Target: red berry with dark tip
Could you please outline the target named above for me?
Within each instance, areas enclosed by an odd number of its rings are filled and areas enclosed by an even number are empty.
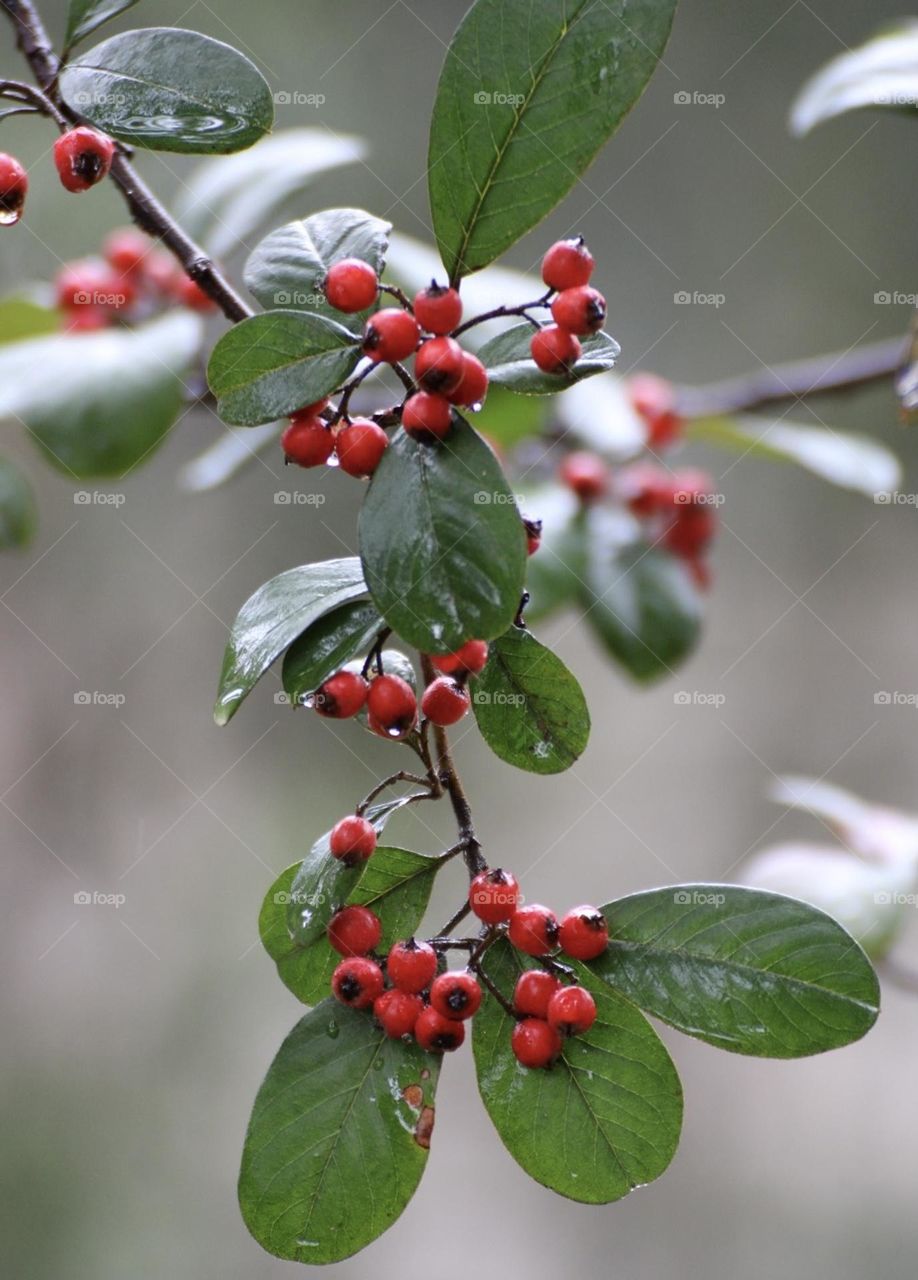
[[[432,681],[423,692],[421,703],[421,712],[432,724],[442,727],[447,727],[456,723],[466,715],[471,705],[468,690],[451,677],[441,676]]]
[[[431,664],[443,674],[452,675],[460,673],[479,674],[487,663],[489,650],[487,641],[472,639],[452,654],[431,656]]]
[[[341,961],[333,972],[331,985],[333,993],[340,1002],[351,1007],[361,1009],[370,1007],[382,993],[384,988],[384,979],[382,971],[378,964],[366,957],[353,957]]]
[[[424,1008],[423,1002],[418,995],[409,994],[401,990],[391,989],[386,991],[375,1000],[373,1007],[374,1016],[389,1038],[398,1039],[410,1034],[414,1031],[417,1021]]]
[[[444,396],[426,391],[421,391],[410,396],[405,402],[402,413],[402,425],[407,432],[418,439],[425,441],[444,438],[449,431],[452,423],[452,412],[450,403]]]
[[[6,153],[0,153],[0,225],[12,225],[20,219],[28,189],[28,177],[26,169],[16,158]]]
[[[515,1025],[511,1035],[511,1047],[514,1055],[521,1065],[530,1069],[548,1068],[561,1054],[563,1046],[560,1034],[546,1022],[538,1018],[524,1018]]]
[[[385,736],[396,737],[402,736],[415,726],[417,715],[417,701],[413,689],[403,678],[390,674],[383,674],[375,677],[371,683],[367,701],[368,711]]]
[[[541,545],[542,531],[543,526],[541,520],[531,518],[524,516],[523,522],[527,540],[527,551],[530,556],[536,553]]]
[[[365,955],[376,948],[381,940],[382,928],[380,920],[374,913],[364,906],[354,905],[344,907],[333,916],[327,928],[328,941],[337,952],[344,956],[356,956]]]
[[[549,288],[558,291],[562,291],[588,284],[595,265],[594,259],[581,236],[576,238],[558,241],[549,248],[542,261],[542,279]]]
[[[364,333],[363,350],[366,355],[376,362],[394,363],[408,358],[417,348],[420,338],[420,327],[412,315],[398,308],[387,308],[376,312],[369,320]]]
[[[329,304],[337,310],[347,313],[355,313],[369,308],[376,300],[379,282],[376,272],[369,263],[357,258],[346,258],[335,263],[329,267],[324,284],[324,293]]]
[[[340,820],[331,831],[329,842],[331,852],[333,856],[349,865],[355,865],[368,859],[373,853],[376,847],[377,839],[375,828],[367,819],[356,815],[348,815]]]
[[[552,996],[549,1002],[547,1020],[549,1025],[562,1035],[575,1035],[582,1034],[589,1030],[596,1018],[596,1006],[592,995],[582,987],[576,986],[563,987]]]
[[[499,867],[481,872],[471,882],[469,893],[469,904],[474,914],[486,924],[498,924],[510,920],[518,908],[520,897],[519,883],[512,874]]]
[[[555,325],[546,327],[533,334],[530,344],[531,357],[541,371],[551,374],[570,374],[581,355],[582,349],[579,340],[571,333]]]
[[[651,373],[641,372],[629,376],[627,388],[632,405],[647,426],[647,445],[653,450],[666,448],[677,440],[682,432],[683,420],[675,407],[675,392],[673,386],[668,380]]]
[[[609,482],[609,470],[603,460],[596,455],[586,451],[575,451],[564,458],[558,470],[558,479],[583,502],[595,501],[606,493]]]
[[[399,989],[411,994],[417,994],[429,987],[437,974],[438,960],[436,951],[427,943],[410,939],[395,943],[390,950],[387,963],[387,970],[390,981]]]
[[[447,396],[457,388],[461,380],[463,371],[463,352],[458,342],[451,338],[442,336],[425,341],[418,350],[415,361],[415,377],[424,390]]]
[[[608,944],[608,926],[604,916],[595,906],[582,905],[574,908],[565,915],[560,924],[559,939],[562,950],[571,957],[586,961],[596,958],[604,952]]]
[[[447,286],[439,286],[433,281],[430,286],[416,294],[413,305],[415,318],[424,330],[436,335],[444,335],[449,333],[459,325],[462,315],[462,304],[458,291]]]
[[[120,274],[136,273],[142,270],[146,260],[153,248],[152,241],[138,229],[126,227],[114,231],[107,236],[103,245],[103,253],[107,262]]]
[[[464,1025],[459,1021],[445,1017],[432,1007],[428,1006],[420,1013],[414,1028],[415,1039],[421,1048],[429,1052],[447,1052],[457,1050],[464,1042],[465,1034]]]
[[[510,942],[519,950],[533,956],[545,956],[558,945],[559,925],[556,916],[549,908],[539,904],[526,904],[517,910],[510,921],[508,935]]]
[[[439,975],[434,981],[430,990],[430,1005],[445,1018],[463,1021],[473,1016],[481,1005],[482,993],[479,983],[471,973],[466,972],[450,972]]]
[[[515,986],[513,997],[513,1008],[520,1016],[546,1019],[550,998],[562,987],[559,979],[544,970],[532,969],[521,974]]]
[[[607,314],[606,301],[602,294],[588,286],[584,285],[565,290],[558,294],[551,307],[552,315],[557,325],[570,333],[582,336],[594,333],[601,329]]]
[[[334,449],[334,436],[326,425],[317,418],[299,418],[290,423],[281,436],[281,443],[286,459],[306,468],[322,465],[328,461]]]
[[[359,673],[343,670],[329,677],[315,692],[313,706],[319,714],[328,718],[342,719],[354,716],[362,709],[367,700],[370,685]]]
[[[372,475],[375,471],[388,444],[388,438],[384,430],[377,424],[367,419],[356,419],[348,425],[341,428],[337,434],[335,444],[337,456],[342,470],[348,474],[360,478]]]
[[[465,407],[479,406],[484,400],[488,389],[488,375],[484,365],[477,357],[467,352],[463,352],[462,372],[459,383],[447,396],[450,403]]]
[[[69,192],[76,193],[84,192],[105,178],[110,170],[115,151],[115,145],[111,138],[89,127],[79,126],[60,135],[55,142],[53,152],[54,161],[62,184]]]

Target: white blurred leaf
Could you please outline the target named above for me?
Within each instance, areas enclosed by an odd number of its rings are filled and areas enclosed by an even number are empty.
[[[778,779],[770,793],[772,799],[781,804],[813,814],[837,830],[842,840],[862,858],[905,867],[907,871],[918,868],[918,817],[910,813],[870,803],[835,785],[801,776],[788,775]]]
[[[791,131],[798,135],[806,134],[816,125],[848,111],[874,106],[914,107],[918,102],[918,23],[910,22],[897,28],[883,31],[861,46],[840,55],[827,64],[806,83],[792,106],[790,117]]]
[[[275,422],[242,431],[226,430],[217,441],[181,468],[178,478],[179,486],[188,492],[206,492],[222,486],[257,458],[258,453],[277,440],[280,428]]]
[[[624,383],[620,375],[610,372],[598,375],[586,381],[578,383],[561,393],[554,402],[555,416],[581,443],[615,461],[624,461],[635,456],[645,447],[646,428],[632,406],[624,388]]]

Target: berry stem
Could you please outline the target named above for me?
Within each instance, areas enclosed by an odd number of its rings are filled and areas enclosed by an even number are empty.
[[[378,674],[382,674],[382,650],[386,641],[391,634],[391,628],[385,627],[379,632],[362,668],[361,674],[365,680],[371,667],[375,663]]]
[[[471,808],[451,754],[446,729],[433,725],[432,730],[437,761],[436,772],[450,799],[456,819],[461,843],[464,847],[464,859],[471,879],[488,867],[475,832]],[[428,655],[420,655],[425,684],[429,685],[437,676]]]
[[[381,283],[379,286],[379,292],[388,294],[396,299],[408,312],[413,314],[413,307],[410,300],[407,296],[401,289],[394,285]]]
[[[456,927],[470,914],[471,908],[467,900],[454,914],[446,924],[440,930],[439,937],[444,938],[448,938]],[[455,847],[455,852],[460,852],[464,851],[464,845],[461,844]]]
[[[65,118],[47,95],[40,90],[26,83],[13,80],[0,80],[0,97],[8,98],[15,101],[21,101],[32,109],[51,118],[62,128],[67,128],[67,122]]]
[[[435,792],[429,785],[429,779],[407,771],[401,770],[379,782],[357,806],[355,812],[359,816],[363,816],[366,810],[381,793],[389,787],[402,782],[423,786],[427,788],[424,792],[416,793],[404,798],[406,803],[412,803],[425,799],[434,799],[438,798]]]
[[[500,306],[488,312],[483,313],[466,321],[453,330],[450,336],[456,338],[464,332],[481,323],[495,319],[514,317],[520,317],[528,321],[536,330],[540,327],[536,321],[526,313],[531,309],[540,308],[544,309],[548,307],[553,291],[549,289],[543,296],[536,300],[512,307]]]
[[[498,1002],[509,1015],[516,1020],[518,1016],[514,1010],[512,1005],[500,991],[485,972],[483,968],[476,966],[475,972],[479,981]]]

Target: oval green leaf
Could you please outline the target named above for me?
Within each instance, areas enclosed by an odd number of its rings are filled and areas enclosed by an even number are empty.
[[[134,6],[139,0],[70,0],[65,39],[65,47],[69,49],[105,23]]]
[[[116,35],[87,51],[63,69],[60,78],[61,93],[68,105],[107,134],[129,144],[153,150],[192,153],[223,153],[244,150],[270,130],[275,115],[271,89],[255,64],[232,46],[195,32],[176,28],[145,28]]]
[[[355,601],[341,606],[316,621],[292,644],[285,655],[282,672],[284,689],[293,703],[297,704],[355,656],[366,651],[382,627],[382,620],[374,604],[367,601]]]
[[[875,973],[860,946],[828,915],[804,902],[769,892],[716,884],[684,884],[632,895],[603,907],[611,931],[608,951],[589,966],[594,973],[641,1007],[681,1031],[732,1052],[789,1059],[821,1052],[858,1040],[871,1028],[879,1012],[879,989]]]
[[[667,42],[676,0],[541,0],[477,0],[460,26],[448,50],[438,88],[431,125],[428,161],[430,203],[437,242],[447,271],[454,280],[487,265],[525,234],[568,192],[642,92]]]
[[[488,662],[473,686],[472,704],[478,726],[486,742],[500,759],[528,771],[546,775],[569,769],[586,747],[590,730],[590,719],[586,701],[577,681],[561,660],[524,628],[513,627],[490,645]]]
[[[283,1043],[257,1095],[246,1138],[239,1181],[239,1202],[248,1230],[263,1247],[277,1257],[308,1264],[331,1263],[351,1256],[385,1231],[405,1209],[424,1171],[432,1128],[439,1061],[409,1042],[389,1040],[368,1015],[327,1000],[303,1017]]]
[[[37,519],[36,504],[32,488],[23,472],[8,458],[0,457],[0,550],[17,549],[26,546],[34,535]]]
[[[613,368],[620,353],[620,345],[609,335],[603,332],[586,337],[582,343],[582,355],[569,373],[551,374],[542,372],[532,359],[530,353],[530,344],[534,331],[529,324],[521,324],[509,329],[487,342],[478,352],[478,356],[487,368],[490,382],[525,395],[546,395],[556,393],[577,382]]]
[[[215,346],[207,370],[209,385],[217,398],[219,416],[232,425],[257,426],[288,415],[336,390],[348,377],[361,358],[357,337],[340,325],[322,316],[290,310],[278,310],[254,316],[231,328]]]
[[[597,1021],[588,1033],[566,1040],[562,1056],[550,1070],[526,1070],[516,1060],[509,1045],[515,1020],[488,994],[474,1022],[473,1047],[480,1094],[490,1117],[509,1153],[530,1176],[559,1194],[583,1203],[602,1204],[620,1199],[635,1188],[659,1177],[671,1162],[680,1138],[683,1096],[678,1074],[660,1038],[636,1007],[595,980],[578,965],[578,977],[588,985],[597,1005]],[[502,941],[491,948],[486,959],[487,976],[508,996],[521,970],[515,953]]]
[[[370,264],[378,275],[382,273],[391,224],[359,209],[342,208],[322,211],[302,220],[289,223],[272,232],[256,247],[246,263],[244,277],[247,287],[262,306],[269,310],[283,307],[325,314],[340,320],[342,314],[327,303],[321,286],[329,267],[344,258],[357,258]]]
[[[491,639],[505,631],[516,615],[522,591],[527,557],[523,527],[512,494],[495,455],[467,423],[459,419],[446,440],[433,446],[414,440],[400,429],[393,437],[372,480],[360,514],[359,531],[360,550],[369,591],[387,623],[407,642],[427,653],[450,653],[472,638]]]
[[[359,562],[356,558],[345,558],[297,567],[284,572],[261,586],[245,603],[234,621],[225,653],[214,715],[218,725],[226,725],[257,682],[282,652],[316,620],[332,610],[365,594],[366,590]]]

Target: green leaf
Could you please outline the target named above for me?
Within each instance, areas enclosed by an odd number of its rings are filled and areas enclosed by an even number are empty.
[[[490,645],[488,662],[473,686],[472,704],[479,729],[488,745],[502,760],[532,773],[551,774],[568,769],[585,750],[590,733],[590,719],[586,701],[577,681],[560,659],[525,629],[513,627]]]
[[[366,651],[382,627],[382,620],[374,604],[365,600],[347,603],[318,619],[288,649],[284,659],[282,674],[284,689],[293,703],[297,704],[355,656]]]
[[[911,20],[880,32],[863,45],[840,54],[807,81],[792,107],[790,122],[791,130],[798,135],[805,135],[818,124],[851,110],[874,107],[914,108],[918,103],[918,22]]]
[[[309,1264],[329,1263],[349,1257],[380,1235],[401,1214],[414,1192],[426,1165],[440,1062],[413,1043],[389,1040],[368,1015],[327,1000],[303,1017],[283,1043],[257,1095],[246,1138],[239,1183],[239,1197],[244,1221],[255,1239],[274,1256]]]
[[[64,68],[60,77],[61,94],[69,106],[107,134],[129,144],[153,150],[192,153],[223,153],[244,150],[269,131],[274,121],[272,92],[256,65],[232,46],[195,32],[173,28],[145,28],[116,35],[87,51]]]
[[[488,341],[477,354],[488,370],[490,383],[504,386],[518,393],[529,395],[553,394],[585,378],[607,371],[613,367],[620,352],[620,345],[609,335],[603,332],[586,337],[582,343],[582,356],[569,374],[550,374],[542,372],[531,358],[530,345],[534,329],[524,322]]]
[[[666,44],[676,0],[613,0],[599,5],[590,0],[476,0],[448,49],[433,110],[428,161],[430,203],[437,242],[449,275],[455,279],[489,264],[536,224],[569,191],[642,92]]]
[[[82,335],[58,335],[0,346],[0,417],[21,418],[48,460],[74,479],[124,475],[153,452],[177,417],[186,394],[183,376],[200,349],[202,329],[200,319],[184,311],[169,314],[135,329],[120,328]]]
[[[61,326],[60,313],[55,309],[29,297],[20,295],[11,295],[0,299],[0,344],[59,333]]]
[[[685,565],[666,551],[640,543],[621,544],[606,536],[605,513],[593,512],[587,533],[587,561],[580,599],[586,610],[585,619],[610,654],[636,679],[644,682],[669,674],[690,653],[698,637],[700,626],[700,601]]]
[[[260,678],[284,650],[321,616],[365,594],[366,588],[357,558],[345,558],[302,566],[285,571],[261,586],[245,603],[234,621],[225,653],[214,715],[218,725],[226,725]]]
[[[473,1046],[480,1095],[504,1145],[525,1171],[542,1184],[571,1199],[590,1204],[609,1203],[662,1175],[675,1153],[681,1129],[682,1093],[679,1078],[662,1042],[639,1010],[577,966],[578,979],[588,986],[597,1004],[597,1019],[589,1033],[566,1040],[562,1056],[550,1070],[528,1070],[517,1063],[510,1046],[514,1019],[488,994],[474,1022]],[[485,964],[489,978],[508,996],[521,970],[515,953],[504,940],[490,948]]]
[[[70,0],[65,38],[65,48],[69,49],[105,23],[135,5],[138,0]]]
[[[428,653],[450,653],[472,638],[490,639],[504,632],[515,617],[522,590],[527,556],[522,522],[500,466],[487,444],[456,414],[456,424],[446,440],[433,446],[414,440],[401,430],[394,435],[372,480],[360,514],[359,531],[360,550],[368,587],[387,623],[408,643]]]
[[[233,425],[256,426],[287,415],[332,393],[346,380],[361,358],[358,338],[341,325],[317,315],[291,310],[278,310],[257,315],[234,326],[218,342],[210,358],[207,374],[211,389],[218,398],[218,414]]]
[[[635,894],[603,907],[610,929],[610,948],[589,966],[593,972],[644,1009],[682,1031],[731,1052],[789,1059],[824,1051],[858,1040],[873,1025],[879,1011],[879,990],[875,974],[861,948],[832,918],[806,903],[776,894],[726,885],[687,884]]]
[[[23,472],[10,459],[0,456],[0,550],[25,547],[34,535],[37,518],[35,499],[31,486]]]
[[[346,899],[347,903],[367,906],[377,914],[383,926],[382,951],[386,951],[396,941],[413,935],[423,918],[435,877],[444,859],[387,846],[378,846],[358,882]],[[298,890],[293,889],[302,865],[298,863],[283,871],[266,894],[259,918],[259,930],[263,945],[276,964],[280,978],[292,993],[305,1004],[314,1005],[328,994],[332,973],[341,957],[328,945],[324,930],[317,931],[310,942],[300,942],[299,920],[291,933],[288,910]]]
[[[244,278],[248,289],[265,309],[285,307],[325,314],[340,321],[341,313],[327,303],[321,288],[325,275],[332,264],[344,258],[357,258],[369,263],[378,275],[382,273],[391,224],[359,209],[342,208],[322,211],[300,221],[294,221],[272,232],[258,245],[246,263]],[[356,318],[349,323],[360,323]]]
[[[548,407],[542,398],[517,396],[501,387],[490,386],[482,408],[474,416],[475,428],[478,433],[502,449],[511,449],[523,441],[540,437],[544,429]]]

